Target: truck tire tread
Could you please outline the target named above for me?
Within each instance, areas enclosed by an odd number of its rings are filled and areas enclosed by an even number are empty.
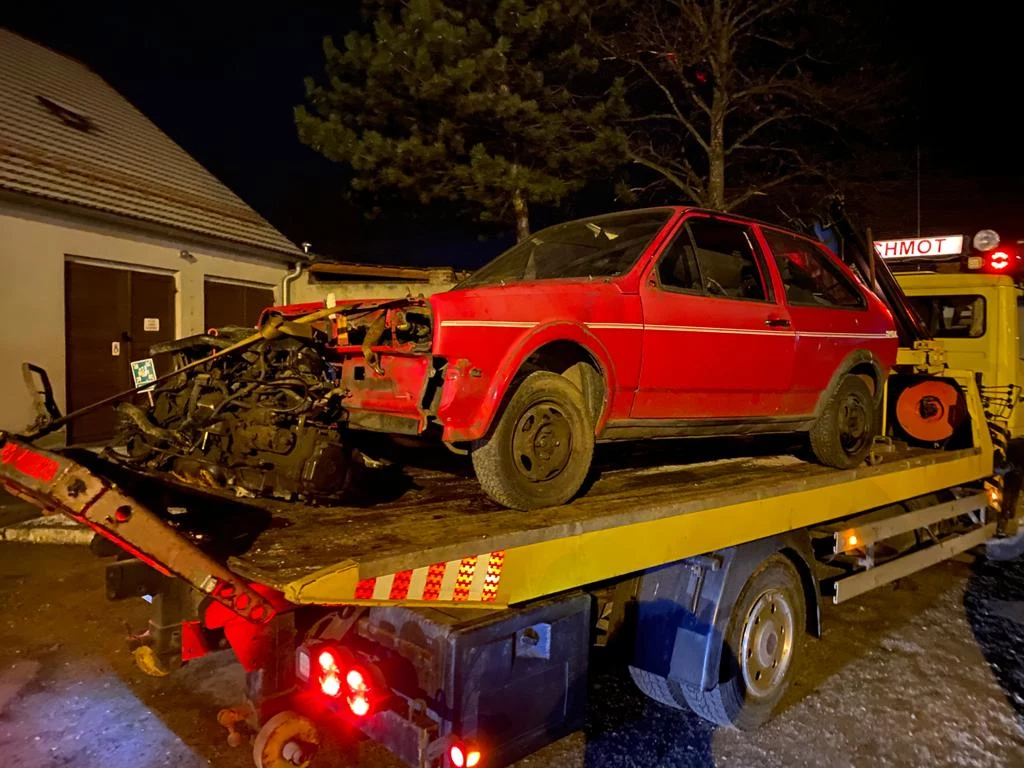
[[[661,704],[674,709],[687,709],[687,703],[678,690],[673,691],[673,684],[666,678],[637,668],[633,666],[629,666],[630,675],[637,688],[647,697]]]

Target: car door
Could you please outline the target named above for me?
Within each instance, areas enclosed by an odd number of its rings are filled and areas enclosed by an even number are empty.
[[[782,230],[761,227],[765,243],[775,262],[796,336],[795,365],[791,407],[805,413],[812,413],[820,395],[828,386],[835,371],[851,353],[858,349],[871,349],[873,345],[885,341],[886,334],[871,326],[871,317],[862,287],[836,263],[835,258],[819,243]]]
[[[793,375],[794,336],[786,309],[778,303],[769,270],[751,227],[743,222],[692,214],[656,259],[640,285],[643,319],[641,376],[631,415],[635,419],[742,419],[784,416],[780,409]]]

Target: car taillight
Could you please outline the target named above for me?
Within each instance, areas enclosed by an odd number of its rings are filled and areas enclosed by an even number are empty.
[[[456,743],[452,745],[449,750],[449,757],[451,765],[455,768],[476,768],[480,763],[483,754],[477,748]]]

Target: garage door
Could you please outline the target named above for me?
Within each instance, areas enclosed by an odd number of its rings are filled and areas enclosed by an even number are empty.
[[[223,327],[232,325],[236,326],[251,327],[255,325],[262,310],[274,304],[273,290],[269,287],[261,287],[217,281],[207,279],[204,286],[204,297],[205,301],[204,324],[206,329]]]
[[[130,360],[148,357],[150,344],[175,338],[174,280],[172,276],[105,267],[69,261],[65,264],[65,294],[67,410],[71,412],[131,387]],[[107,441],[113,434],[116,423],[116,411],[112,408],[104,408],[75,420],[68,426],[68,443],[80,443]],[[164,373],[167,361],[157,358],[157,373]]]

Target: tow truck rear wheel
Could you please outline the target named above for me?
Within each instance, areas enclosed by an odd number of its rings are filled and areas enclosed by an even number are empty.
[[[765,560],[749,578],[733,608],[725,638],[720,683],[708,692],[698,686],[668,681],[676,697],[684,699],[691,709],[703,718],[719,725],[746,730],[756,729],[770,718],[790,683],[802,648],[806,625],[806,605],[801,580],[794,566],[784,555],[775,554]]]
[[[838,468],[854,468],[865,461],[879,428],[879,415],[872,393],[863,379],[854,375],[847,375],[840,383],[810,431],[810,444],[815,457],[825,465]]]
[[[523,378],[488,436],[473,445],[471,456],[475,472],[482,488],[492,499],[509,508],[527,510],[567,503],[581,488],[590,469],[594,445],[594,430],[587,413],[582,392],[565,377],[548,371],[536,371]]]

